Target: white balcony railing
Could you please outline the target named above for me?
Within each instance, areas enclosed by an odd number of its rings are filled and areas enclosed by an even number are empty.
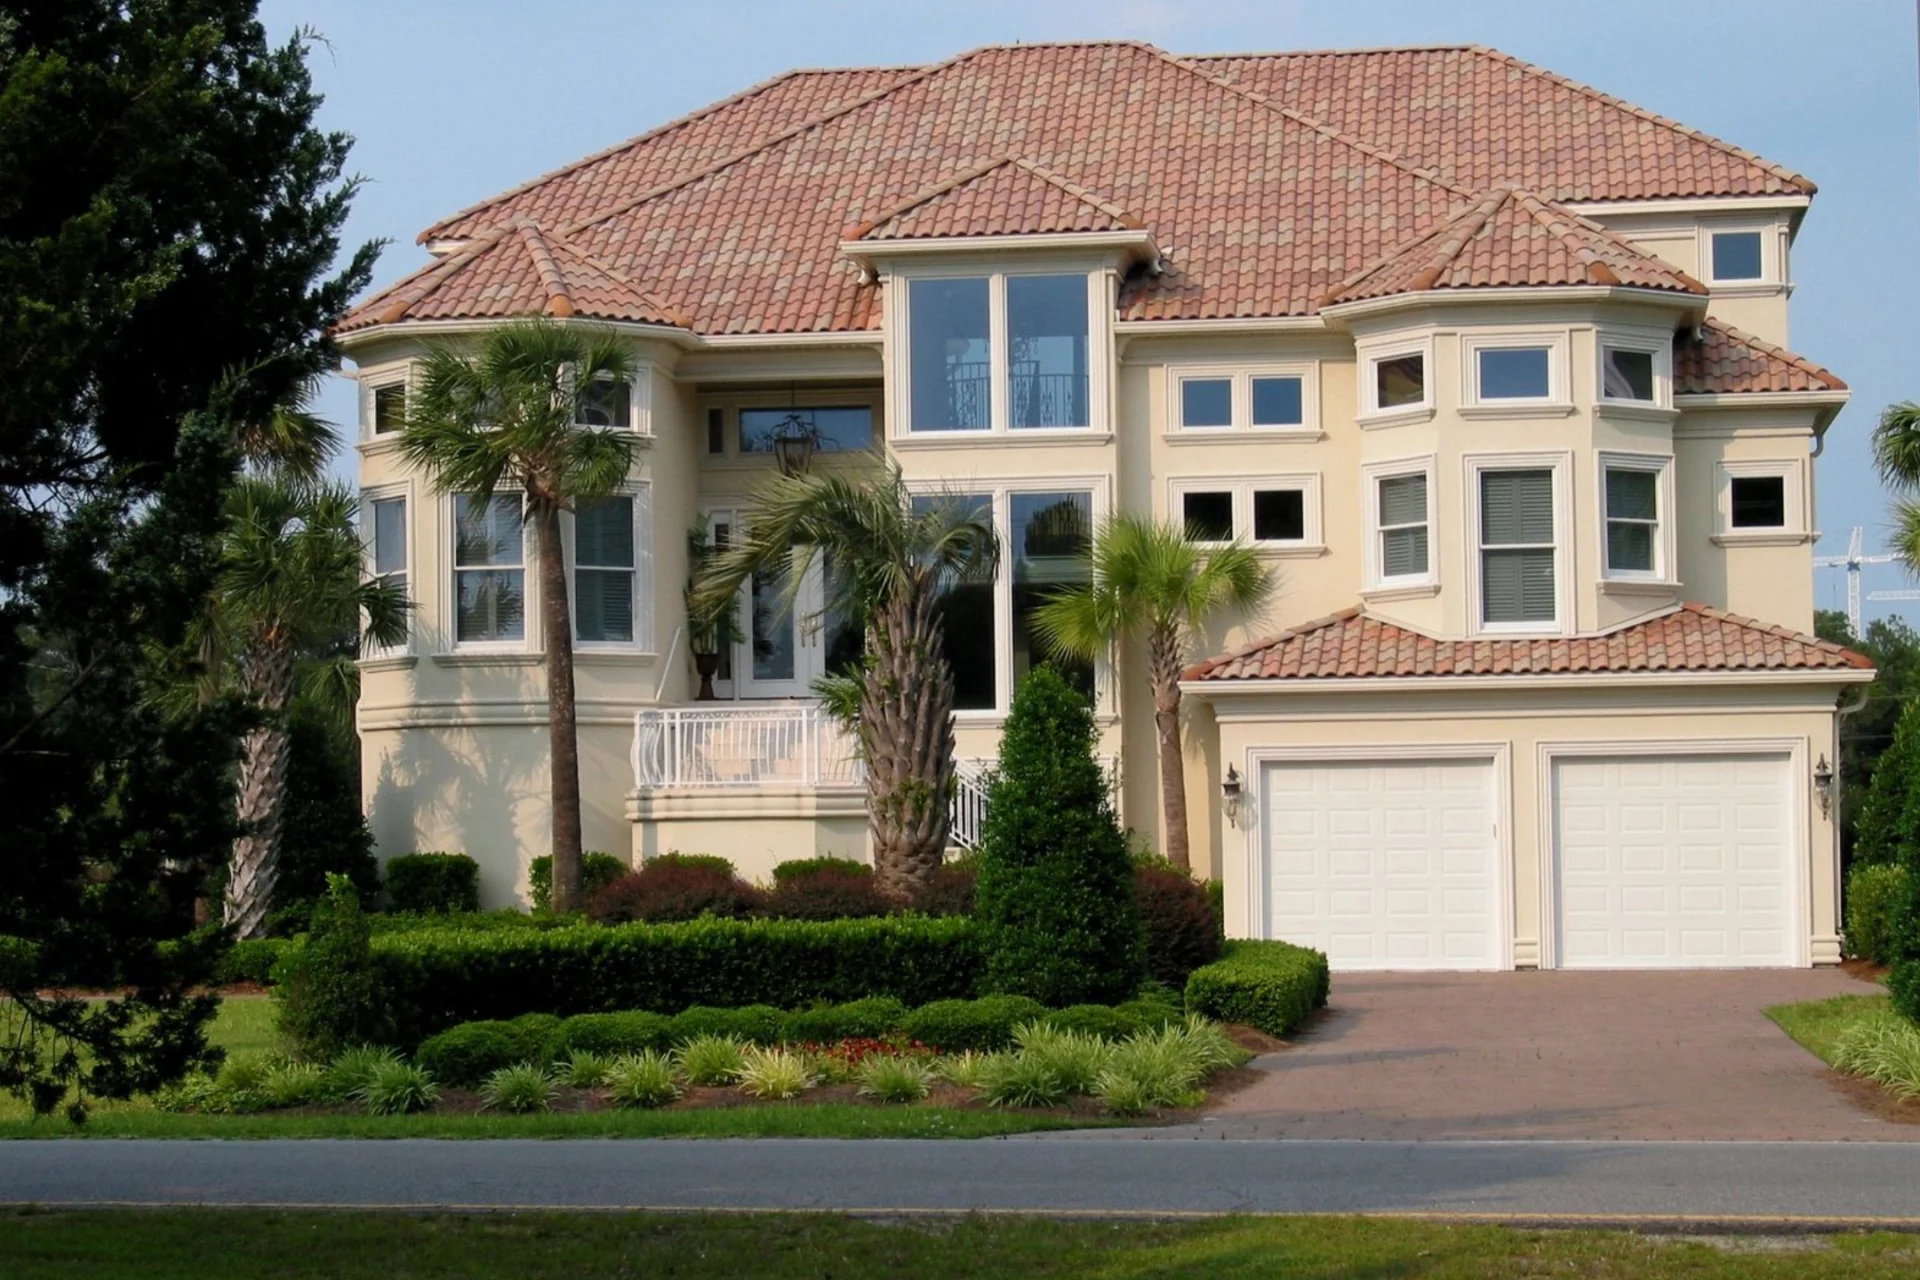
[[[820,707],[809,703],[772,706],[715,707],[709,706],[663,708],[641,711],[636,716],[632,756],[636,788],[859,785],[865,778],[854,740]]]

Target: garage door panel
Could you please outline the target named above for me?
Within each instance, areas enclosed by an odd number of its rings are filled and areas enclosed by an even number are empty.
[[[1262,787],[1270,935],[1324,949],[1335,969],[1497,968],[1499,894],[1492,813],[1492,766],[1487,762],[1356,762],[1328,764],[1276,763],[1266,766]]]
[[[1778,753],[1558,760],[1553,776],[1559,951],[1559,963],[1567,967],[1684,967],[1778,966],[1794,963],[1792,892],[1793,843],[1789,818],[1787,757]]]

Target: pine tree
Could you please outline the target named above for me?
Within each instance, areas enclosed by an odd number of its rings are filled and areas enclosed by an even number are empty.
[[[988,991],[1029,996],[1051,1006],[1118,1002],[1132,996],[1143,976],[1144,954],[1128,849],[1110,802],[1107,783],[1094,754],[1095,729],[1089,704],[1048,666],[1032,670],[1017,691],[1004,730],[997,772],[991,783],[979,857],[976,917],[981,927]]]

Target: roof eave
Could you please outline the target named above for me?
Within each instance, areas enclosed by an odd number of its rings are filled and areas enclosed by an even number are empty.
[[[1151,231],[1127,229],[1092,232],[1059,232],[935,237],[877,241],[862,239],[839,241],[839,251],[857,263],[868,275],[876,275],[893,262],[919,260],[970,253],[1037,252],[1079,252],[1112,253],[1123,261],[1159,262],[1161,254]]]
[[[1525,302],[1617,302],[1664,305],[1678,312],[1705,312],[1709,301],[1706,295],[1627,285],[1545,285],[1421,290],[1323,306],[1318,312],[1334,327],[1342,327],[1353,319],[1402,310],[1453,304],[1485,304]]]
[[[1786,683],[1796,685],[1845,685],[1871,682],[1878,674],[1874,669],[1849,667],[1712,670],[1574,672],[1404,676],[1183,679],[1179,684],[1183,695],[1208,699],[1331,692],[1342,693],[1436,692],[1451,690],[1548,687],[1568,689],[1713,685],[1728,686]]]
[[[456,336],[487,332],[526,316],[497,316],[461,319],[407,320],[378,323],[332,335],[334,343],[343,353],[375,340],[399,337],[429,337]],[[577,323],[635,336],[667,341],[688,347],[700,345],[700,336],[689,330],[665,324],[576,316],[555,323]]]

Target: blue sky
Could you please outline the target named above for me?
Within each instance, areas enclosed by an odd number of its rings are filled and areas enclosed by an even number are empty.
[[[577,0],[263,0],[263,16],[276,35],[309,25],[327,40],[312,57],[327,125],[356,135],[353,167],[368,180],[353,212],[349,236],[392,240],[376,271],[382,285],[426,261],[414,234],[447,213],[792,67],[929,62],[987,42],[1136,37],[1182,53],[1479,41],[1761,153],[1811,176],[1822,189],[1796,243],[1792,346],[1848,379],[1855,398],[1835,423],[1817,473],[1822,555],[1842,552],[1850,526],[1864,525],[1870,551],[1884,536],[1886,500],[1872,474],[1866,438],[1882,405],[1920,395],[1920,251],[1920,135],[1914,6],[1903,0],[1623,0],[1577,11],[1540,0],[1342,0],[1342,4],[1229,0],[989,0],[873,3],[854,0],[716,0],[670,4]],[[344,385],[330,389],[321,408],[338,423],[351,421],[353,398]],[[1866,570],[1869,590],[1917,586],[1886,565]],[[1840,607],[1843,575],[1820,570],[1820,606]],[[1868,616],[1920,613],[1918,602],[1869,606]]]

